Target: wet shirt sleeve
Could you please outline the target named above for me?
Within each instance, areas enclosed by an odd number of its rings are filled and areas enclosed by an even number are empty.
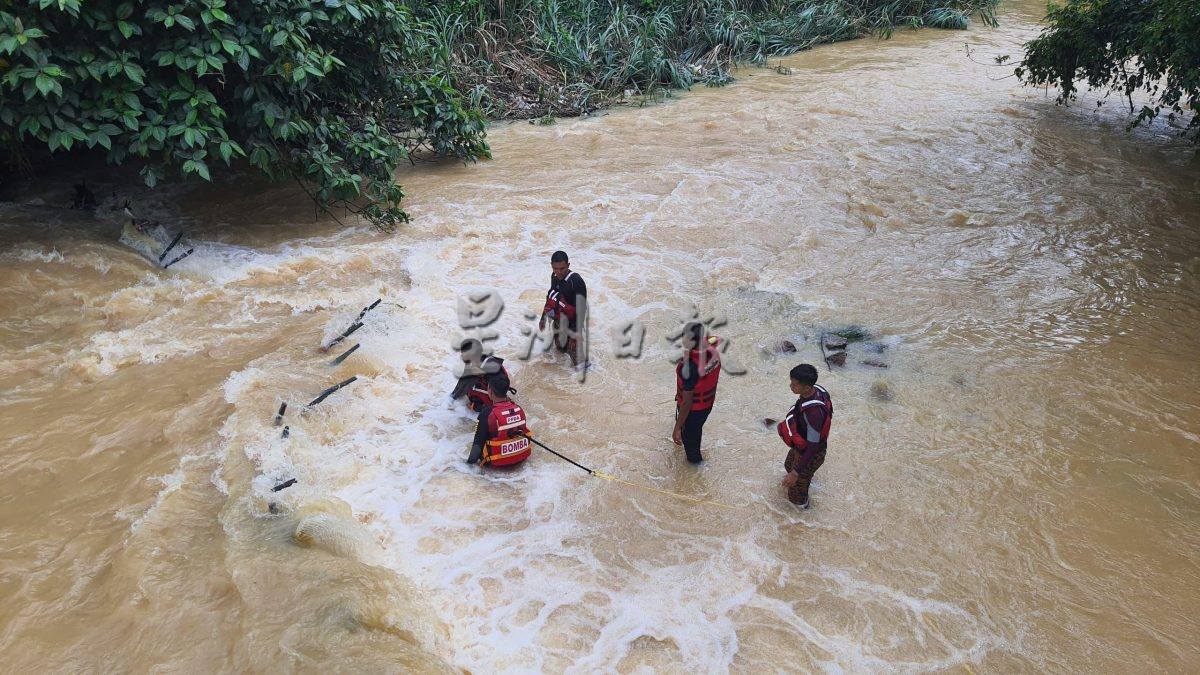
[[[692,364],[685,354],[684,361],[679,365],[678,370],[682,384],[682,391],[694,391],[699,379],[699,369],[693,362]]]
[[[578,297],[587,297],[587,290],[585,282],[580,275],[576,273],[571,276],[569,290],[569,297],[568,301],[573,305],[578,306]]]

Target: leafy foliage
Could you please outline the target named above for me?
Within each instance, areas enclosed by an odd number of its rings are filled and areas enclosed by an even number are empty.
[[[221,0],[15,0],[0,5],[0,141],[16,159],[38,152],[63,153],[87,148],[104,152],[110,162],[136,165],[149,186],[178,175],[211,179],[217,166],[243,161],[273,177],[299,179],[322,206],[344,205],[387,229],[407,219],[399,205],[404,193],[391,177],[398,164],[431,154],[469,160],[489,156],[484,137],[485,117],[529,118],[548,123],[555,115],[584,113],[633,93],[652,101],[669,88],[725,84],[733,63],[789,54],[821,43],[874,33],[886,35],[897,26],[964,27],[973,14],[992,24],[995,0],[568,0],[259,0],[240,2]]]
[[[1078,98],[1077,82],[1083,80],[1089,87],[1123,95],[1136,115],[1130,124],[1131,128],[1155,119],[1165,110],[1169,121],[1191,118],[1183,133],[1200,143],[1200,4],[1195,0],[1068,0],[1067,5],[1050,7],[1047,17],[1049,26],[1044,33],[1028,44],[1026,57],[1016,70],[1016,75],[1029,85],[1056,84],[1060,91],[1057,101],[1064,103]],[[1146,92],[1152,102],[1137,109],[1132,98],[1138,92]]]
[[[688,88],[694,84],[721,85],[731,80],[729,70],[736,62],[757,62],[807,49],[819,44],[875,33],[887,37],[896,26],[965,28],[973,15],[993,25],[996,0],[646,0],[623,2],[619,0],[461,0],[417,4],[416,11],[434,11],[435,6],[457,18],[453,39],[444,39],[453,57],[447,70],[460,88],[479,87],[483,92],[481,99],[489,115],[539,117],[548,114],[580,114],[632,91],[646,97],[659,88]]]
[[[0,11],[0,72],[0,139],[7,145],[42,145],[53,153],[83,147],[103,149],[111,163],[137,162],[147,184],[153,186],[171,171],[210,179],[215,166],[242,158],[273,177],[294,177],[312,185],[321,205],[343,204],[387,229],[406,218],[398,206],[404,193],[391,177],[398,163],[422,151],[465,159],[487,156],[483,119],[432,65],[419,32],[421,24],[404,5],[384,0],[262,0],[228,3],[223,0],[187,2],[135,1],[28,0]]]

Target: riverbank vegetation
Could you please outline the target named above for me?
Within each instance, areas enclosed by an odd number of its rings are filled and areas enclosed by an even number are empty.
[[[391,177],[401,163],[431,157],[448,157],[469,161],[490,156],[485,137],[485,120],[579,115],[633,96],[651,96],[668,89],[727,83],[734,63],[759,63],[823,43],[874,34],[884,36],[899,27],[965,28],[973,17],[993,24],[995,0],[461,0],[401,3],[389,0],[125,1],[19,0],[0,8],[0,143],[8,172],[24,173],[80,152],[102,153],[109,163],[135,166],[148,186],[179,177],[209,180],[220,168],[243,162],[275,178],[298,180],[323,208],[346,207],[386,230],[407,219],[399,205],[404,193]]]
[[[1200,144],[1200,4],[1195,0],[1068,0],[1064,6],[1050,6],[1046,19],[1049,25],[1043,34],[1028,44],[1025,59],[1016,69],[1016,75],[1029,85],[1055,84],[1059,89],[1058,102],[1065,103],[1077,99],[1079,81],[1094,89],[1116,95],[1127,100],[1132,117],[1130,128],[1151,122],[1165,112],[1168,122],[1177,125],[1181,133]],[[1139,106],[1134,103],[1134,95],[1147,95],[1149,103]]]

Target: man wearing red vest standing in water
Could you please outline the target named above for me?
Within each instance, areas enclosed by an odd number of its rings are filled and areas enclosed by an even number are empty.
[[[721,366],[719,348],[723,340],[715,336],[705,338],[703,324],[694,321],[686,326],[681,337],[685,352],[684,357],[676,368],[677,389],[676,398],[676,418],[672,439],[676,445],[682,445],[688,461],[696,465],[703,460],[700,447],[703,427],[713,407]]]
[[[498,373],[488,377],[489,393],[493,404],[481,413],[467,462],[471,464],[478,463],[482,466],[504,467],[516,465],[526,460],[531,455],[530,435],[523,409],[507,398],[510,387],[508,377]]]
[[[789,449],[785,462],[786,475],[781,484],[787,489],[788,500],[802,508],[807,508],[809,504],[809,490],[813,477],[825,460],[827,443],[833,411],[831,399],[827,391],[816,384],[818,376],[816,368],[809,364],[801,364],[790,370],[790,388],[799,398],[784,420],[777,425],[777,432]]]
[[[542,315],[539,321],[539,330],[544,330],[546,319],[556,322],[560,329],[556,332],[554,342],[559,351],[567,352],[574,367],[579,364],[578,343],[581,316],[586,323],[586,301],[587,293],[586,284],[578,273],[571,271],[567,254],[560,250],[554,252],[551,257],[552,277]],[[561,333],[564,322],[566,330]]]

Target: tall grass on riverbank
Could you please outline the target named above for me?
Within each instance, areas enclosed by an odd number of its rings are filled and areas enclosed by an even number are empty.
[[[973,17],[994,25],[996,0],[644,0],[637,2],[614,0],[456,0],[418,3],[415,8],[423,19],[420,35],[427,43],[423,48],[460,91],[469,91],[489,118],[530,118],[548,115],[578,115],[629,96],[651,96],[673,88],[685,89],[697,84],[720,85],[731,80],[730,69],[739,62],[760,63],[825,43],[872,35],[887,37],[898,27],[966,28]]]

